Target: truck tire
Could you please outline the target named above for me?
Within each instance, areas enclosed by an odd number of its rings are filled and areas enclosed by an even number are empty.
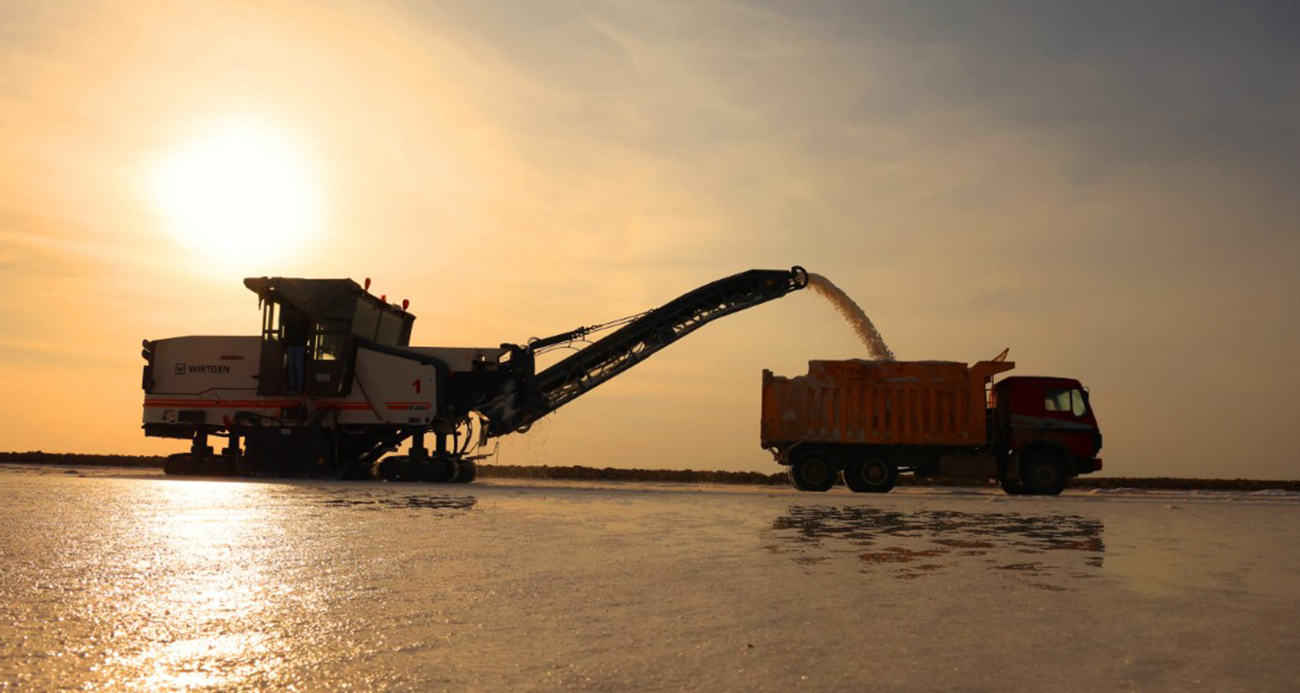
[[[796,457],[789,468],[788,474],[792,485],[800,491],[823,492],[828,491],[835,483],[837,470],[829,456],[820,452],[808,452]]]
[[[896,466],[887,460],[877,457],[869,457],[849,464],[844,471],[844,479],[847,486],[855,492],[880,493],[887,493],[896,485],[898,477],[898,470]]]
[[[1068,480],[1064,462],[1059,455],[1053,451],[1040,449],[1031,452],[1021,463],[1021,485],[1027,495],[1059,495],[1064,489]]]
[[[999,483],[1003,491],[1008,495],[1025,495],[1026,492],[1020,481],[1000,478]]]

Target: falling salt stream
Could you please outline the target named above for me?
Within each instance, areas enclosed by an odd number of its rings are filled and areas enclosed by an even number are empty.
[[[850,324],[855,332],[866,347],[874,360],[895,361],[895,356],[863,309],[842,290],[821,274],[809,273],[809,286],[817,293],[830,301],[835,308]]]

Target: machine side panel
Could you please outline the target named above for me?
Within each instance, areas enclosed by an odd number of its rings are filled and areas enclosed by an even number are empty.
[[[253,336],[193,336],[158,340],[154,344],[153,375],[153,394],[200,394],[214,390],[245,390],[256,391],[259,366],[260,338]]]
[[[432,417],[437,394],[436,368],[363,349],[358,350],[358,381],[363,386],[346,397],[315,398],[294,394],[263,396],[257,394],[260,341],[258,337],[183,337],[154,341],[153,388],[146,395],[143,410],[144,424],[191,424],[222,428],[249,415],[264,425],[296,424],[324,408],[336,414],[320,419],[321,425],[428,424]]]
[[[388,354],[361,348],[357,351],[356,374],[356,384],[376,416],[384,423],[428,426],[437,410],[437,370],[435,366]]]
[[[235,421],[253,422],[257,425],[299,425],[322,410],[335,413],[320,419],[320,426],[330,427],[336,424],[347,425],[373,425],[389,423],[375,414],[370,405],[363,397],[355,394],[345,399],[307,399],[300,396],[260,396],[244,390],[212,389],[200,395],[151,394],[147,396],[144,405],[143,424],[199,424],[220,429],[227,428]],[[286,418],[286,412],[294,413]]]
[[[158,340],[154,342],[151,372],[152,387],[145,397],[142,418],[144,424],[222,426],[239,414],[245,412],[266,417],[278,416],[281,409],[296,404],[291,399],[258,397],[257,393],[260,339],[254,336],[192,336]]]

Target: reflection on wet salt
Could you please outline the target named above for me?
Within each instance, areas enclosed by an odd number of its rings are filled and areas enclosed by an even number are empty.
[[[363,510],[410,509],[445,510],[469,510],[477,504],[477,498],[473,496],[449,496],[425,494],[359,493],[354,488],[340,490],[338,498],[328,498],[318,501],[319,505],[328,506],[348,507]]]
[[[134,529],[151,549],[140,565],[136,591],[112,601],[118,626],[114,633],[116,645],[106,658],[106,668],[116,674],[114,684],[136,689],[218,687],[252,679],[268,680],[265,660],[257,656],[276,635],[259,626],[271,605],[290,598],[309,610],[317,594],[285,581],[292,576],[273,573],[267,560],[258,560],[257,554],[272,546],[292,547],[293,542],[263,487],[242,483],[166,483],[157,505],[137,516]]]
[[[1094,578],[1104,558],[1103,525],[1099,520],[1073,515],[1028,515],[1005,513],[969,513],[947,510],[922,510],[902,512],[862,506],[794,505],[773,522],[772,535],[782,541],[767,547],[772,553],[791,553],[793,561],[809,567],[852,555],[864,573],[890,572],[898,579],[912,579],[972,564],[1032,579],[1032,586],[1054,590],[1066,588],[1039,580],[1053,577]],[[1039,556],[1037,560],[1024,560],[1026,555]]]
[[[431,602],[442,610],[467,599],[448,587],[464,584],[467,573],[479,578],[473,561],[451,561],[455,541],[424,540],[464,521],[479,501],[464,490],[322,482],[83,478],[37,472],[6,477],[0,551],[0,689],[175,690],[375,690],[406,675],[376,658],[390,648],[382,629],[401,629],[402,619],[423,620]],[[389,593],[406,593],[405,600],[388,601]],[[406,614],[404,605],[417,602],[419,608]]]
[[[342,512],[405,509],[451,518],[477,505],[476,497],[384,488],[362,491],[353,486],[301,488],[297,485],[170,481],[163,483],[130,520],[129,532],[139,537],[140,549],[131,579],[135,589],[108,586],[103,602],[114,620],[113,644],[106,654],[104,672],[114,685],[131,690],[290,688],[296,683],[293,671],[349,654],[352,640],[346,626],[326,617],[348,598],[370,588],[364,565],[352,563],[347,541],[330,538],[344,523]],[[323,508],[325,514],[303,514],[310,507]]]

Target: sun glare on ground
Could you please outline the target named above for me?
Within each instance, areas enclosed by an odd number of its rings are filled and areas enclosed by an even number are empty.
[[[168,220],[168,228],[207,257],[215,256],[228,261],[254,262],[280,259],[292,252],[295,245],[305,241],[314,224],[315,198],[303,162],[285,138],[271,131],[250,127],[233,127],[182,147],[159,168],[154,183],[155,199]]]

